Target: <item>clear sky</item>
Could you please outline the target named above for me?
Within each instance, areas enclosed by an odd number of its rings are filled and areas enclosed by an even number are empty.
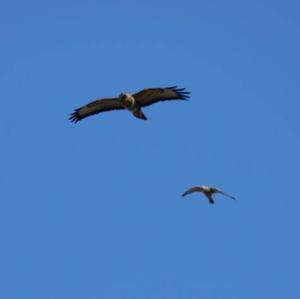
[[[299,271],[299,209],[300,125],[299,116],[300,40],[299,1],[256,0],[152,1],[83,0],[25,1],[0,0],[0,30],[1,44],[0,91],[1,107],[0,130],[1,143],[0,152],[0,298],[11,299],[128,299],[171,299],[203,298],[207,299],[300,298]],[[149,121],[138,120],[125,110],[94,116],[77,124],[69,123],[68,116],[72,110],[98,97],[115,96],[123,91],[134,92],[147,87],[160,87],[177,85],[191,91],[191,101],[161,103],[144,109]],[[236,196],[238,201],[216,196],[216,205],[210,205],[202,195],[194,194],[184,200],[180,195],[191,185],[212,185]]]

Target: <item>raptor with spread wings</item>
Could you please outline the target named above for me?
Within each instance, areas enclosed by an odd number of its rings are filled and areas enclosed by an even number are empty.
[[[181,195],[184,196],[185,196],[191,193],[198,192],[202,192],[207,198],[209,202],[209,203],[214,204],[213,194],[219,193],[232,199],[234,199],[236,198],[216,188],[203,185],[201,186],[195,186],[190,188]]]
[[[185,88],[177,88],[177,86],[171,86],[173,87],[159,88],[151,88],[145,89],[139,92],[134,94],[126,93],[121,93],[119,97],[113,98],[104,98],[96,100],[86,105],[74,110],[74,111],[69,118],[71,121],[76,123],[86,117],[103,112],[115,110],[121,110],[125,109],[130,111],[134,116],[141,119],[146,120],[147,118],[143,112],[142,108],[156,103],[161,101],[176,100],[188,100],[190,92],[185,91]]]

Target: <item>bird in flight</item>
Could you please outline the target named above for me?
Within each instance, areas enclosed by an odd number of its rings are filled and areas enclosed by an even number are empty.
[[[113,98],[106,98],[98,99],[86,105],[74,110],[74,112],[70,115],[69,119],[73,122],[77,123],[79,121],[89,116],[103,112],[114,110],[128,110],[136,117],[143,120],[147,120],[147,118],[143,112],[142,108],[156,103],[161,101],[174,100],[188,100],[190,92],[185,91],[185,88],[177,88],[177,86],[171,86],[173,87],[159,88],[151,88],[145,89],[133,94],[127,93],[121,93],[119,97]]]
[[[191,193],[196,192],[202,192],[207,197],[210,204],[214,204],[213,194],[219,193],[220,194],[224,195],[233,199],[235,199],[236,198],[216,188],[203,185],[201,186],[195,186],[190,188],[182,194],[183,197]]]

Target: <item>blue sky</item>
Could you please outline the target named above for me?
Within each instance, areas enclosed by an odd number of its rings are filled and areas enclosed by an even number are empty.
[[[0,297],[8,299],[21,298],[74,299],[197,298],[217,299],[245,298],[299,298],[299,196],[297,189],[299,184],[300,150],[299,115],[300,41],[299,3],[295,1],[207,1],[115,1],[9,1],[1,0],[0,5],[0,24],[1,48],[0,89],[1,107],[0,130],[1,143],[0,152],[0,239]],[[163,103],[144,109],[149,121],[140,121],[124,110],[95,116],[74,125],[68,121],[68,115],[76,108],[98,97],[118,95],[122,91],[134,92],[146,87],[160,87],[172,85],[184,86],[192,93],[191,101]],[[204,197],[196,194],[184,199],[179,195],[196,183],[216,186],[236,196],[237,202],[217,195],[215,205],[209,205]]]

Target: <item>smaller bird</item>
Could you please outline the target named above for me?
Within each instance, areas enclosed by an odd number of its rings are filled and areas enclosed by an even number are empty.
[[[207,197],[210,204],[214,204],[215,202],[212,196],[217,193],[218,193],[231,198],[234,199],[236,198],[216,188],[203,185],[201,186],[194,186],[190,188],[182,194],[183,197],[191,193],[196,192],[202,192]]]

